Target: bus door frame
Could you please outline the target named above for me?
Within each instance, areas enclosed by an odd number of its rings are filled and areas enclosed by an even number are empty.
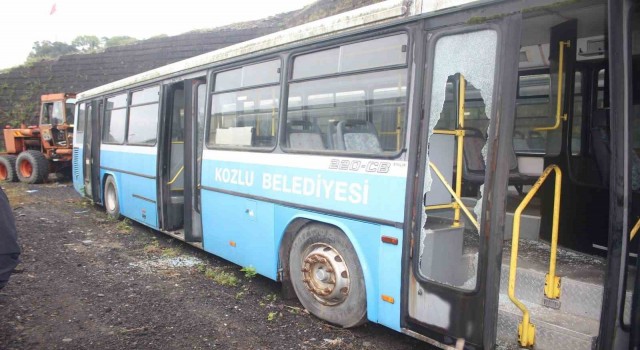
[[[95,203],[102,204],[100,176],[100,148],[102,136],[101,127],[102,113],[101,109],[103,105],[102,100],[94,100],[83,103],[87,106],[88,104],[91,108],[91,114],[85,109],[86,116],[84,137],[83,144],[83,182],[85,186],[90,186],[91,190],[91,196],[85,190],[85,195]],[[88,175],[85,166],[88,161],[90,172]],[[90,132],[86,131],[90,128]]]
[[[422,108],[414,108],[411,139],[418,139],[410,146],[409,157],[412,161],[409,172],[417,176],[407,176],[407,208],[405,216],[405,244],[403,252],[403,284],[401,311],[401,327],[404,332],[438,346],[460,346],[489,349],[494,348],[497,331],[499,296],[506,200],[509,166],[506,162],[499,162],[498,159],[508,159],[511,152],[518,78],[519,51],[521,38],[522,16],[518,9],[507,6],[500,8],[490,8],[498,14],[480,26],[446,27],[446,23],[430,22],[427,26],[433,26],[434,30],[427,29],[426,34],[417,45],[417,52],[426,57],[426,62],[418,62],[414,67],[421,67],[423,63],[427,73],[422,85],[424,90]],[[435,39],[442,35],[457,34],[494,28],[498,32],[496,59],[496,67],[490,133],[488,137],[488,153],[483,201],[484,214],[480,223],[481,231],[476,287],[474,291],[463,291],[434,282],[417,280],[413,267],[412,255],[419,240],[420,218],[423,200],[421,190],[425,174],[425,154],[427,147],[426,135],[428,131],[431,90],[434,63],[432,55],[435,49]],[[452,313],[458,313],[457,322],[446,329],[421,322],[409,317],[410,288],[415,288],[417,283],[431,294],[448,302]],[[465,23],[474,13],[453,14],[453,23]],[[472,339],[461,338],[460,335],[469,324],[474,328]],[[428,48],[420,50],[421,44]],[[447,21],[446,15],[442,20]]]
[[[640,346],[638,316],[632,317],[630,329],[622,322],[626,289],[626,269],[628,262],[629,233],[632,226],[630,219],[631,182],[630,145],[630,114],[632,110],[632,62],[631,25],[630,20],[633,4],[631,0],[608,0],[608,45],[610,93],[610,140],[611,154],[610,173],[608,243],[607,270],[605,277],[598,343],[598,349],[631,349]],[[633,298],[637,300],[639,291],[636,286]]]
[[[173,102],[173,88],[177,83],[182,83],[184,91],[184,135],[184,148],[183,165],[184,191],[183,224],[184,238],[185,242],[202,242],[202,230],[199,200],[199,191],[196,176],[199,173],[196,168],[197,164],[195,160],[197,133],[197,124],[193,118],[197,118],[197,87],[201,84],[205,84],[205,74],[201,73],[165,82],[162,85],[162,98],[161,149],[158,154],[158,187],[160,208],[162,221],[162,229],[167,231],[166,220],[168,213],[166,202],[170,200],[166,183],[171,180],[168,172],[170,157],[172,114]]]

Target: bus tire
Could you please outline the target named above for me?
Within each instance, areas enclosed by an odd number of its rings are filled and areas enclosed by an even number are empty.
[[[351,243],[345,234],[335,227],[323,224],[313,223],[304,226],[297,235],[292,244],[289,257],[289,271],[292,285],[298,298],[303,306],[313,315],[330,323],[346,328],[353,327],[366,322],[366,293],[363,273],[356,253]]]
[[[0,181],[14,182],[18,181],[16,169],[16,156],[12,155],[5,155],[0,157]]]
[[[16,165],[17,175],[20,181],[26,183],[31,184],[42,183],[47,179],[49,170],[49,163],[45,156],[40,151],[28,150],[19,154],[16,160]]]
[[[118,190],[115,181],[112,176],[108,176],[105,181],[104,192],[104,203],[105,209],[107,213],[111,218],[120,219],[121,215],[119,205]]]

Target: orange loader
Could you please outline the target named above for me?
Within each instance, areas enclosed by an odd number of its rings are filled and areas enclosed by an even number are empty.
[[[3,129],[6,153],[0,153],[0,181],[19,181],[32,184],[47,181],[49,172],[61,173],[70,172],[72,159],[74,110],[76,93],[55,93],[41,96],[41,111],[37,127],[23,124],[18,129],[7,126]]]

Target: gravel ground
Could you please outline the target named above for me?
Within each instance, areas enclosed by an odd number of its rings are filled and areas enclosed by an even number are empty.
[[[378,325],[369,323],[349,330],[334,327],[308,314],[296,300],[282,300],[279,283],[243,272],[235,265],[140,225],[124,221],[109,220],[103,210],[81,199],[70,183],[35,185],[4,183],[3,187],[8,194],[14,208],[23,253],[18,272],[0,293],[0,349],[274,349],[425,349],[426,344]]]

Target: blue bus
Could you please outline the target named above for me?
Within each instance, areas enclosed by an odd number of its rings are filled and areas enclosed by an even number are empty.
[[[639,197],[635,163],[640,152],[640,90],[634,85],[639,75],[638,8],[631,0],[574,2],[530,1],[433,2],[390,0],[184,60],[80,93],[77,98],[73,156],[73,186],[83,196],[100,205],[114,218],[126,217],[282,283],[284,293],[297,297],[305,308],[322,320],[343,327],[355,327],[369,320],[439,347],[478,349],[529,347],[540,349],[631,349],[640,346],[638,253]]]

